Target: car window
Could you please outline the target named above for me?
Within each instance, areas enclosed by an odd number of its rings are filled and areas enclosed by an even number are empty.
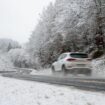
[[[60,55],[61,56],[57,59],[59,60],[64,59],[67,55],[68,54],[64,54]]]
[[[88,58],[88,54],[78,53],[73,53],[69,55],[72,57],[75,58]]]

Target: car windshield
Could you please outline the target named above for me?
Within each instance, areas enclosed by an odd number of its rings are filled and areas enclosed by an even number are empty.
[[[88,55],[87,54],[79,53],[74,53],[70,54],[71,57],[76,58],[88,58]]]

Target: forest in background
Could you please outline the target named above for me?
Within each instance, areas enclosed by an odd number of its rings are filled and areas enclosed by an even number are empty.
[[[38,69],[42,67],[49,67],[58,57],[61,53],[71,51],[77,51],[88,52],[90,47],[94,47],[94,41],[96,34],[100,34],[101,33],[104,37],[105,33],[104,26],[105,25],[101,26],[104,20],[104,18],[100,20],[100,15],[101,13],[103,17],[104,15],[104,9],[100,9],[98,6],[102,4],[98,4],[97,0],[56,0],[55,4],[51,3],[50,3],[48,7],[44,9],[40,17],[39,21],[37,25],[33,31],[31,36],[30,37],[29,42],[25,43],[27,44],[21,47],[17,42],[10,40],[1,39],[0,42],[0,48],[3,52],[7,52],[11,60],[14,64],[15,66],[20,67],[26,67]]]

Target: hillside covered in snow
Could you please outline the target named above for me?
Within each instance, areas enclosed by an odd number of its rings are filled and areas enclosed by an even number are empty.
[[[97,25],[97,20],[96,22],[97,16],[96,17],[97,12],[96,3],[95,4],[94,0],[56,0],[56,1],[54,4],[50,3],[49,5],[43,12],[36,27],[31,36],[28,44],[27,45],[28,48],[27,48],[31,58],[38,66],[39,62],[43,68],[44,67],[47,65],[49,65],[54,61],[55,61],[60,54],[67,51],[85,51],[88,47],[93,45],[94,39],[95,33],[96,35]]]

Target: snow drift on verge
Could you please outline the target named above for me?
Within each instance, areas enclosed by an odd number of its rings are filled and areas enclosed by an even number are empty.
[[[0,53],[0,71],[5,71],[3,70],[8,71],[11,69],[8,67],[13,67],[13,64],[10,60],[6,53],[4,54]]]
[[[0,78],[0,85],[1,83],[0,90],[0,105],[104,105],[105,103],[105,95],[104,93],[94,92],[85,91],[74,89],[71,87],[56,86],[45,84],[33,82],[29,82],[25,81],[12,79],[1,77]]]
[[[105,77],[105,58],[103,57],[95,60],[94,59],[92,63],[93,69],[93,75],[95,76],[99,76],[103,77],[101,76]]]

